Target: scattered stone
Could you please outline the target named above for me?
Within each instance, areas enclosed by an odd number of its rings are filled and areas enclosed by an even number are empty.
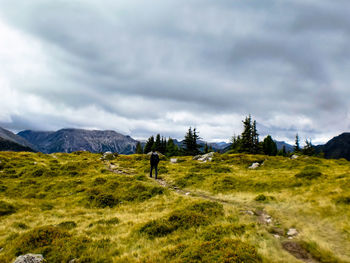
[[[25,254],[27,255],[22,255],[16,258],[17,259],[13,262],[16,263],[41,263],[46,262],[41,254]]]
[[[118,158],[118,153],[113,153],[109,151],[108,151],[106,152],[105,152],[101,158],[101,160],[112,160],[116,158],[117,156]]]
[[[269,229],[269,232],[274,235],[283,236],[285,235],[285,230],[281,228],[277,227],[273,227]]]
[[[254,212],[250,210],[247,210],[245,211],[242,212],[249,215],[254,215],[255,213]]]
[[[77,262],[77,259],[75,258],[71,260],[70,259],[69,263],[73,263]]]
[[[256,169],[260,167],[260,164],[256,162],[252,164],[248,169]]]
[[[294,228],[290,228],[287,233],[287,234],[289,237],[293,237],[298,235],[298,231]]]
[[[171,158],[170,161],[172,163],[177,163],[177,158]]]
[[[186,192],[185,194],[186,196],[190,195],[190,192]]]
[[[276,234],[273,234],[273,235],[276,239],[280,239],[280,235]]]
[[[212,152],[202,155],[197,155],[193,157],[193,160],[196,160],[204,162],[211,161],[212,161],[213,155],[214,157],[214,152]]]
[[[258,216],[258,220],[262,223],[264,224],[268,224],[272,223],[272,217],[263,211],[262,210],[258,210],[254,213]]]
[[[0,250],[0,252],[2,252],[4,248],[1,247]]]
[[[111,169],[116,169],[118,167],[116,165],[112,164],[110,166]]]
[[[37,165],[37,162],[33,162],[34,165]]]
[[[290,159],[295,159],[299,158],[299,156],[294,154],[294,155],[291,156]]]

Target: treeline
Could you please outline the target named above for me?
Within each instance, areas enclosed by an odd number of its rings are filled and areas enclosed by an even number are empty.
[[[306,140],[303,148],[300,147],[299,135],[296,133],[295,144],[292,152],[288,151],[284,145],[279,151],[276,143],[270,135],[267,136],[260,142],[255,120],[249,115],[242,121],[243,125],[243,131],[240,135],[232,137],[230,149],[228,149],[228,153],[238,153],[259,154],[263,154],[273,156],[277,155],[286,156],[296,153],[307,155],[315,155],[316,153],[315,149],[310,140]],[[170,138],[167,139],[159,134],[157,134],[155,139],[154,136],[149,137],[144,147],[138,141],[136,148],[136,154],[147,154],[153,150],[161,153],[169,157],[183,155],[188,156],[192,156],[213,151],[213,148],[207,144],[203,145],[197,144],[200,138],[197,130],[190,127],[185,135],[184,139],[182,142],[181,147],[174,143],[174,139]]]
[[[136,150],[137,155],[142,153],[146,154],[154,150],[163,154],[169,157],[174,156],[186,155],[184,156],[197,155],[203,153],[207,153],[213,151],[212,147],[206,144],[202,147],[198,142],[200,138],[196,129],[196,128],[193,129],[190,127],[187,132],[180,148],[176,143],[175,145],[174,139],[170,138],[167,139],[159,134],[156,135],[156,139],[154,136],[149,137],[143,149],[140,142],[137,143]]]
[[[282,147],[282,149],[278,150],[277,145],[270,135],[266,136],[262,142],[259,141],[259,135],[257,131],[256,124],[256,120],[253,121],[250,115],[242,121],[244,126],[242,134],[238,136],[234,135],[231,140],[232,144],[229,153],[240,153],[259,154],[263,154],[273,156],[278,155],[285,156],[296,153],[311,156],[316,154],[315,148],[312,144],[311,139],[305,141],[305,145],[302,149],[300,146],[299,135],[296,133],[295,144],[292,152],[288,152],[285,146]]]

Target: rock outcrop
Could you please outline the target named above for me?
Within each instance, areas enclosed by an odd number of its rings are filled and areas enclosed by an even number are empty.
[[[16,258],[17,259],[13,262],[16,263],[41,263],[46,262],[41,254],[25,254],[27,255],[22,255]]]
[[[196,160],[204,162],[211,161],[212,161],[213,155],[214,157],[214,152],[212,152],[202,155],[197,155],[193,157],[193,160]]]

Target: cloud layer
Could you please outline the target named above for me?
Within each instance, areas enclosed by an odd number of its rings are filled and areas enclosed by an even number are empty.
[[[347,99],[350,95],[349,83],[350,57],[350,32],[349,1],[341,0],[335,4],[331,1],[301,0],[274,1],[270,0],[239,1],[183,0],[118,1],[104,0],[57,1],[33,0],[11,1],[0,0],[0,101],[0,126],[15,130],[30,129],[54,130],[64,127],[114,129],[137,138],[145,138],[155,133],[181,138],[189,126],[196,126],[205,140],[227,140],[235,133],[241,133],[241,120],[250,112],[257,121],[259,130],[262,136],[269,134],[278,139],[292,141],[297,131],[303,138],[312,138],[315,143],[323,142],[340,133],[349,129],[350,117]]]

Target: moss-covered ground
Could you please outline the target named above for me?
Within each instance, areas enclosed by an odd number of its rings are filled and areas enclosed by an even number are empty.
[[[67,154],[53,154],[1,152],[0,157],[0,262],[13,262],[17,255],[29,253],[41,253],[48,262],[68,262],[73,259],[78,262],[282,262],[350,262],[350,162],[343,160],[328,160],[303,156],[293,160],[285,157],[271,157],[259,155],[229,154],[216,154],[211,162],[202,163],[189,157],[177,157],[176,164],[163,157],[159,169],[159,180],[149,178],[149,161],[146,155],[119,156],[111,160],[102,160],[101,155],[82,152]],[[247,169],[254,161],[262,164],[257,170]],[[289,238],[287,232],[293,227],[299,233]]]

